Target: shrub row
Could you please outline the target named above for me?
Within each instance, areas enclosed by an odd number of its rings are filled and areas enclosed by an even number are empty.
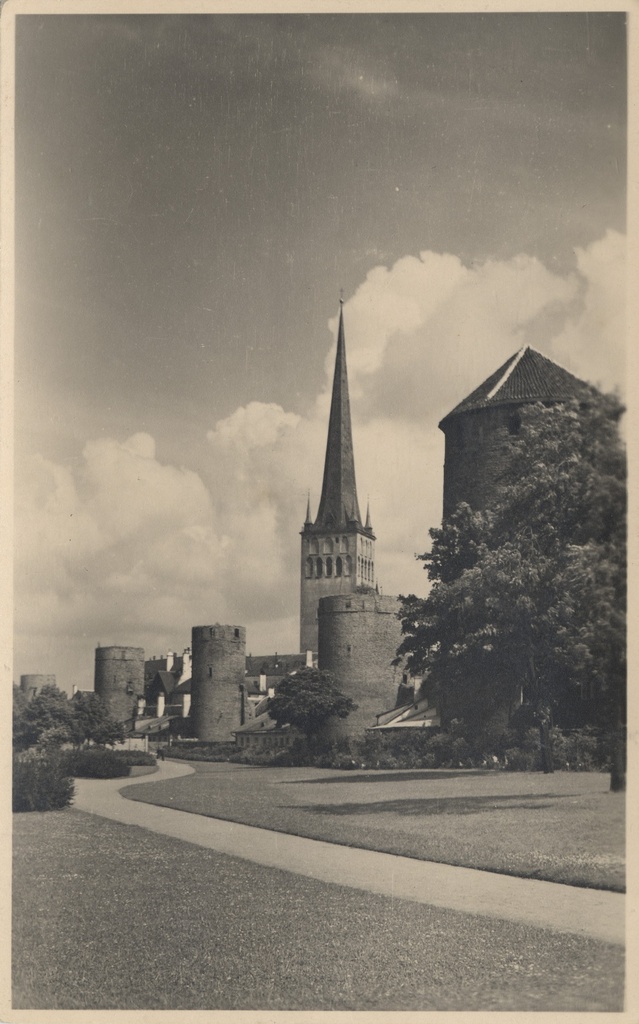
[[[83,749],[63,752],[62,757],[67,773],[75,777],[102,779],[124,777],[130,775],[130,767],[136,765],[154,765],[156,761],[155,756],[141,751],[129,750],[121,751],[97,747],[91,747]]]
[[[454,727],[449,733],[427,729],[412,733],[368,733],[361,739],[344,738],[320,749],[300,742],[276,753],[237,751],[228,759],[237,763],[277,766],[308,766],[341,769],[434,769],[438,768],[507,770],[512,771],[541,771],[539,736],[537,729],[509,730],[496,736],[488,736],[470,739]],[[564,735],[559,729],[551,729],[553,765],[556,770],[588,771],[608,770],[609,766],[605,737],[588,728]]]
[[[224,762],[231,760],[237,751],[237,746],[232,742],[225,743],[219,742],[210,742],[182,743],[178,741],[173,743],[169,749],[165,749],[165,753],[172,758],[193,761]]]
[[[62,757],[58,752],[45,752],[35,749],[13,755],[13,768],[12,803],[14,812],[37,811],[46,811],[64,808],[70,804],[74,794],[74,782],[70,775]]]

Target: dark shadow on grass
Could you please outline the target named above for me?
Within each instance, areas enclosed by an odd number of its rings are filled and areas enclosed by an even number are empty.
[[[285,781],[284,785],[295,785],[311,782],[317,784],[389,782],[422,781],[449,779],[462,779],[475,777],[496,776],[494,771],[482,769],[459,769],[455,770],[435,769],[419,769],[413,770],[398,769],[385,772],[370,770],[365,774],[353,772],[314,779],[297,779]]]
[[[296,805],[288,809],[293,809],[330,816],[341,816],[383,813],[392,813],[405,816],[431,816],[443,814],[464,815],[485,813],[497,810],[525,809],[533,810],[551,807],[555,800],[568,798],[568,794],[541,794],[526,799],[516,796],[460,797],[393,800],[364,803],[318,804]]]

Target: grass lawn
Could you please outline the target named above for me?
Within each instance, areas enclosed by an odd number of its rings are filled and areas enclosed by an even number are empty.
[[[623,1006],[623,949],[590,940],[396,900],[320,882],[201,849],[193,845],[70,809],[65,811],[14,815],[14,1009],[146,1009],[619,1011]]]
[[[607,773],[499,773],[488,771],[411,770],[386,772],[352,772],[307,768],[257,768],[221,763],[196,763],[195,775],[123,789],[126,797],[327,841],[423,859],[588,887],[623,890],[625,873],[624,794],[610,794]]]

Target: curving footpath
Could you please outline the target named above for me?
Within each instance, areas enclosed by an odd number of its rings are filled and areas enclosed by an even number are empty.
[[[222,853],[324,881],[410,901],[496,918],[619,944],[625,941],[625,898],[623,894],[521,878],[337,845],[126,799],[119,791],[125,786],[165,780],[193,773],[191,766],[176,762],[160,762],[158,773],[125,780],[76,780],[75,808],[130,825],[134,825]]]

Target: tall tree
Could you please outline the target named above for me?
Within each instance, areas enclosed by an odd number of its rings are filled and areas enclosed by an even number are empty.
[[[108,705],[96,692],[77,692],[71,700],[72,710],[72,725],[73,741],[77,746],[88,741],[101,746],[121,743],[124,738],[124,726],[111,715]]]
[[[306,736],[307,740],[312,740],[332,718],[344,719],[353,711],[357,709],[357,705],[339,690],[336,682],[330,673],[311,668],[305,668],[296,673],[289,675],[279,683],[275,696],[268,700],[268,714],[280,725],[289,724],[299,729]]]
[[[70,701],[65,693],[53,685],[45,685],[36,696],[19,711],[14,720],[14,744],[21,749],[37,744],[59,745],[72,740],[72,723],[73,715]]]
[[[546,768],[551,768],[546,736],[552,710],[584,686],[596,694],[598,722],[614,736],[612,788],[623,788],[623,737],[625,726],[625,586],[626,582],[625,455],[616,425],[622,408],[613,396],[593,397],[589,404],[533,405],[522,410],[521,434],[512,439],[508,462],[489,508],[479,513],[462,504],[432,534],[432,551],[422,556],[433,586],[427,599],[404,598],[402,615],[405,638],[398,653],[408,657],[411,670],[427,674],[427,687],[440,706],[444,718],[461,717],[484,725],[498,713],[505,719],[523,694],[537,716]]]

